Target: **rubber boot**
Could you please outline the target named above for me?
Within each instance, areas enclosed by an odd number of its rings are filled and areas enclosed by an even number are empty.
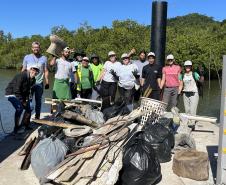
[[[14,119],[15,123],[14,131],[15,135],[19,129],[19,125],[20,117],[19,117],[15,115]]]
[[[24,114],[23,121],[24,122],[22,122],[25,127],[26,130],[30,130],[33,128],[30,127],[30,123],[31,113],[29,112],[25,112]]]

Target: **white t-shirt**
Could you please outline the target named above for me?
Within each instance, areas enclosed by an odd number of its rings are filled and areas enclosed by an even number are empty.
[[[73,82],[74,84],[75,80],[74,73],[75,72],[78,65],[78,62],[76,61],[72,61],[74,62],[71,62],[72,67],[72,71],[70,77],[69,82]]]
[[[69,61],[65,60],[61,59],[63,58],[60,58],[56,59],[56,69],[55,78],[58,79],[69,79],[71,77],[71,73],[76,71],[73,66]]]
[[[197,94],[198,90],[195,80],[193,76],[193,74],[191,71],[189,74],[185,73],[183,79],[184,86],[183,91],[186,92],[196,92]],[[197,79],[198,79],[200,78],[198,74],[197,73],[195,74]]]
[[[115,81],[112,74],[109,72],[112,70],[116,72],[116,74],[118,70],[121,66],[121,63],[116,61],[116,62],[113,63],[109,61],[106,61],[103,67],[104,71],[105,69],[105,73],[103,79],[103,80],[107,82],[115,82]]]
[[[138,76],[139,74],[141,79],[143,67],[148,64],[150,63],[147,61],[142,62],[139,60],[135,60],[131,62],[136,65],[138,68]]]
[[[136,79],[133,74],[132,72],[139,69],[138,68],[135,64],[129,63],[131,64],[125,65],[121,65],[121,66],[117,72],[117,74],[119,77],[119,81],[118,85],[121,87],[125,88],[126,89],[132,89],[135,85]]]

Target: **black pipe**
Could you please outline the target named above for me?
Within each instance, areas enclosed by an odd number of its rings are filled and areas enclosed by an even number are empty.
[[[151,35],[151,51],[155,53],[156,57],[156,63],[160,65],[160,66],[164,66],[165,64],[165,54],[166,38],[166,34],[167,16],[167,2],[165,1],[153,1],[152,6],[152,16]]]

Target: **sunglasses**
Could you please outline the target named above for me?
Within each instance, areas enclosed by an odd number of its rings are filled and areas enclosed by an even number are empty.
[[[84,60],[82,61],[89,62],[88,60]]]
[[[123,60],[130,59],[127,57],[123,58],[121,59]]]

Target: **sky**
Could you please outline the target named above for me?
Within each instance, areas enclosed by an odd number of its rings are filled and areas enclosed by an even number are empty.
[[[83,23],[87,21],[89,25],[95,28],[99,28],[103,26],[111,27],[112,21],[117,20],[122,20],[131,19],[137,21],[138,23],[147,25],[151,24],[151,8],[152,0],[65,0],[32,0],[1,0],[0,21],[0,30],[2,30],[6,33],[11,32],[14,38],[39,34],[45,36],[51,34],[51,27],[63,25],[70,30],[75,30]],[[226,8],[226,0],[168,0],[168,18],[185,15],[191,13],[198,13],[212,17],[216,20],[221,21],[226,19],[225,6]]]

